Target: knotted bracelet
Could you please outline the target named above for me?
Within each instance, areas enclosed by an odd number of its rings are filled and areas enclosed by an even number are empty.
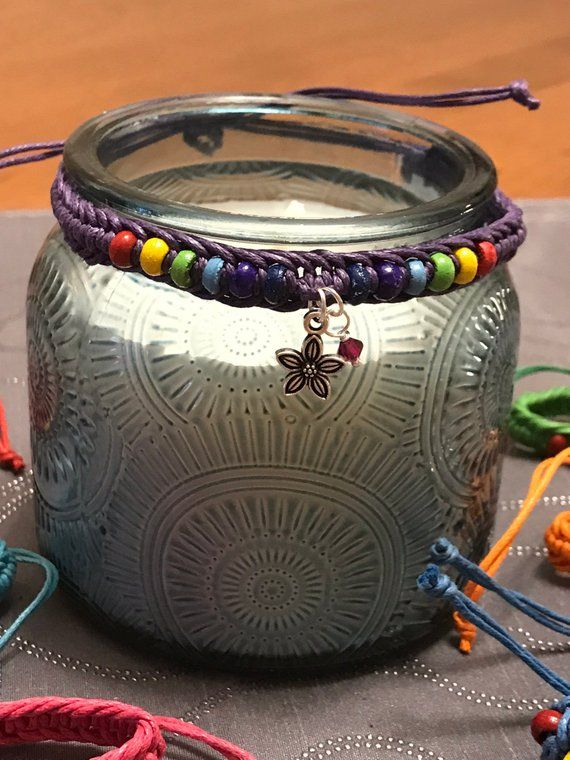
[[[68,245],[89,264],[105,264],[136,272],[206,298],[216,298],[233,305],[246,306],[258,305],[282,309],[305,307],[319,298],[319,289],[332,288],[346,303],[397,302],[413,298],[447,293],[477,281],[514,256],[526,235],[520,208],[501,192],[496,191],[490,204],[485,224],[468,232],[411,245],[355,251],[261,249],[236,246],[120,214],[112,208],[84,197],[62,165],[58,170],[51,192],[52,208]],[[540,104],[529,92],[526,82],[516,81],[504,87],[475,89],[435,95],[407,96],[337,88],[315,88],[297,91],[298,95],[399,105],[444,107],[472,105],[512,99],[532,110]],[[63,153],[64,141],[15,146],[0,152],[0,168],[51,158]]]
[[[227,760],[256,760],[250,753],[225,740],[210,734],[192,723],[169,717],[155,716],[137,707],[114,701],[78,698],[38,697],[11,702],[0,703],[0,746],[49,742],[74,742],[113,748],[100,755],[100,760],[160,760],[165,756],[166,744],[163,733],[176,734],[210,747]]]

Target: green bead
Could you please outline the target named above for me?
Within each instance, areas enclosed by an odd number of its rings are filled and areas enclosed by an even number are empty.
[[[449,256],[441,252],[436,252],[430,256],[434,266],[434,275],[428,286],[429,291],[440,292],[447,290],[453,284],[456,274],[454,263]]]
[[[170,268],[169,274],[174,283],[179,287],[184,288],[190,287],[191,283],[191,270],[197,258],[196,253],[190,250],[183,250],[178,253]]]

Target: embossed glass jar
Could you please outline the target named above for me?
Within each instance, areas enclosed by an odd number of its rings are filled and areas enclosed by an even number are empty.
[[[138,274],[85,263],[68,248],[57,228],[44,245],[31,276],[28,300],[31,417],[38,532],[42,550],[58,564],[67,587],[113,623],[192,658],[225,666],[270,669],[328,665],[375,656],[427,633],[438,607],[416,591],[415,578],[424,566],[430,541],[444,533],[476,560],[484,550],[493,521],[501,468],[502,427],[510,403],[518,340],[518,303],[505,267],[470,287],[447,295],[395,304],[365,304],[350,308],[352,334],[364,341],[363,364],[333,379],[333,395],[326,403],[311,395],[283,396],[275,349],[301,345],[303,312],[254,307],[239,309],[219,301],[203,299]],[[81,127],[66,144],[64,166],[86,196],[134,217],[251,247],[360,249],[415,242],[472,229],[485,220],[496,181],[492,161],[472,143],[440,126],[376,107],[297,96],[215,96],[153,102],[103,114]]]

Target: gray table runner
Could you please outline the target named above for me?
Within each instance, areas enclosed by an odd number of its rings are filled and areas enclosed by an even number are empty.
[[[347,671],[326,676],[297,676],[288,680],[194,670],[135,647],[77,608],[63,591],[58,591],[0,656],[0,700],[52,694],[116,699],[137,704],[152,712],[186,718],[247,748],[261,760],[325,759],[331,757],[368,760],[400,757],[453,760],[539,758],[539,749],[530,736],[529,725],[534,712],[556,696],[548,686],[487,636],[480,635],[471,657],[461,656],[454,646],[455,637],[450,632],[408,654],[355,672]],[[570,276],[566,248],[570,235],[570,200],[525,202],[530,237],[512,267],[523,310],[520,363],[570,364],[567,323]],[[25,369],[25,329],[24,300],[27,277],[37,249],[52,222],[47,212],[0,214],[1,259],[4,264],[0,281],[0,394],[5,402],[14,446],[29,458]],[[568,611],[569,579],[555,575],[546,560],[541,535],[556,512],[570,508],[570,468],[561,472],[519,538],[500,574],[500,580],[557,609]],[[32,478],[29,472],[19,478],[0,473],[0,534],[12,546],[35,547],[32,502]],[[512,633],[568,678],[570,643],[526,620],[505,605],[488,598],[484,604]],[[506,459],[497,526],[499,531],[512,519],[526,491],[535,461],[512,455]],[[0,754],[10,760],[42,758],[81,760],[99,754],[91,748],[69,746],[2,749]],[[0,607],[0,622],[7,622],[39,586],[39,571],[20,569],[10,600]],[[179,741],[172,742],[168,758],[202,758],[205,753]],[[517,390],[544,388],[560,381],[552,375],[524,380]]]

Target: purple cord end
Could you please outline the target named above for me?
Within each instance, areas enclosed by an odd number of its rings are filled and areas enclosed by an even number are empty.
[[[521,79],[523,80],[515,80],[509,84],[512,99],[516,102],[524,106],[530,110],[536,110],[541,106],[541,101],[531,94],[527,80]]]

